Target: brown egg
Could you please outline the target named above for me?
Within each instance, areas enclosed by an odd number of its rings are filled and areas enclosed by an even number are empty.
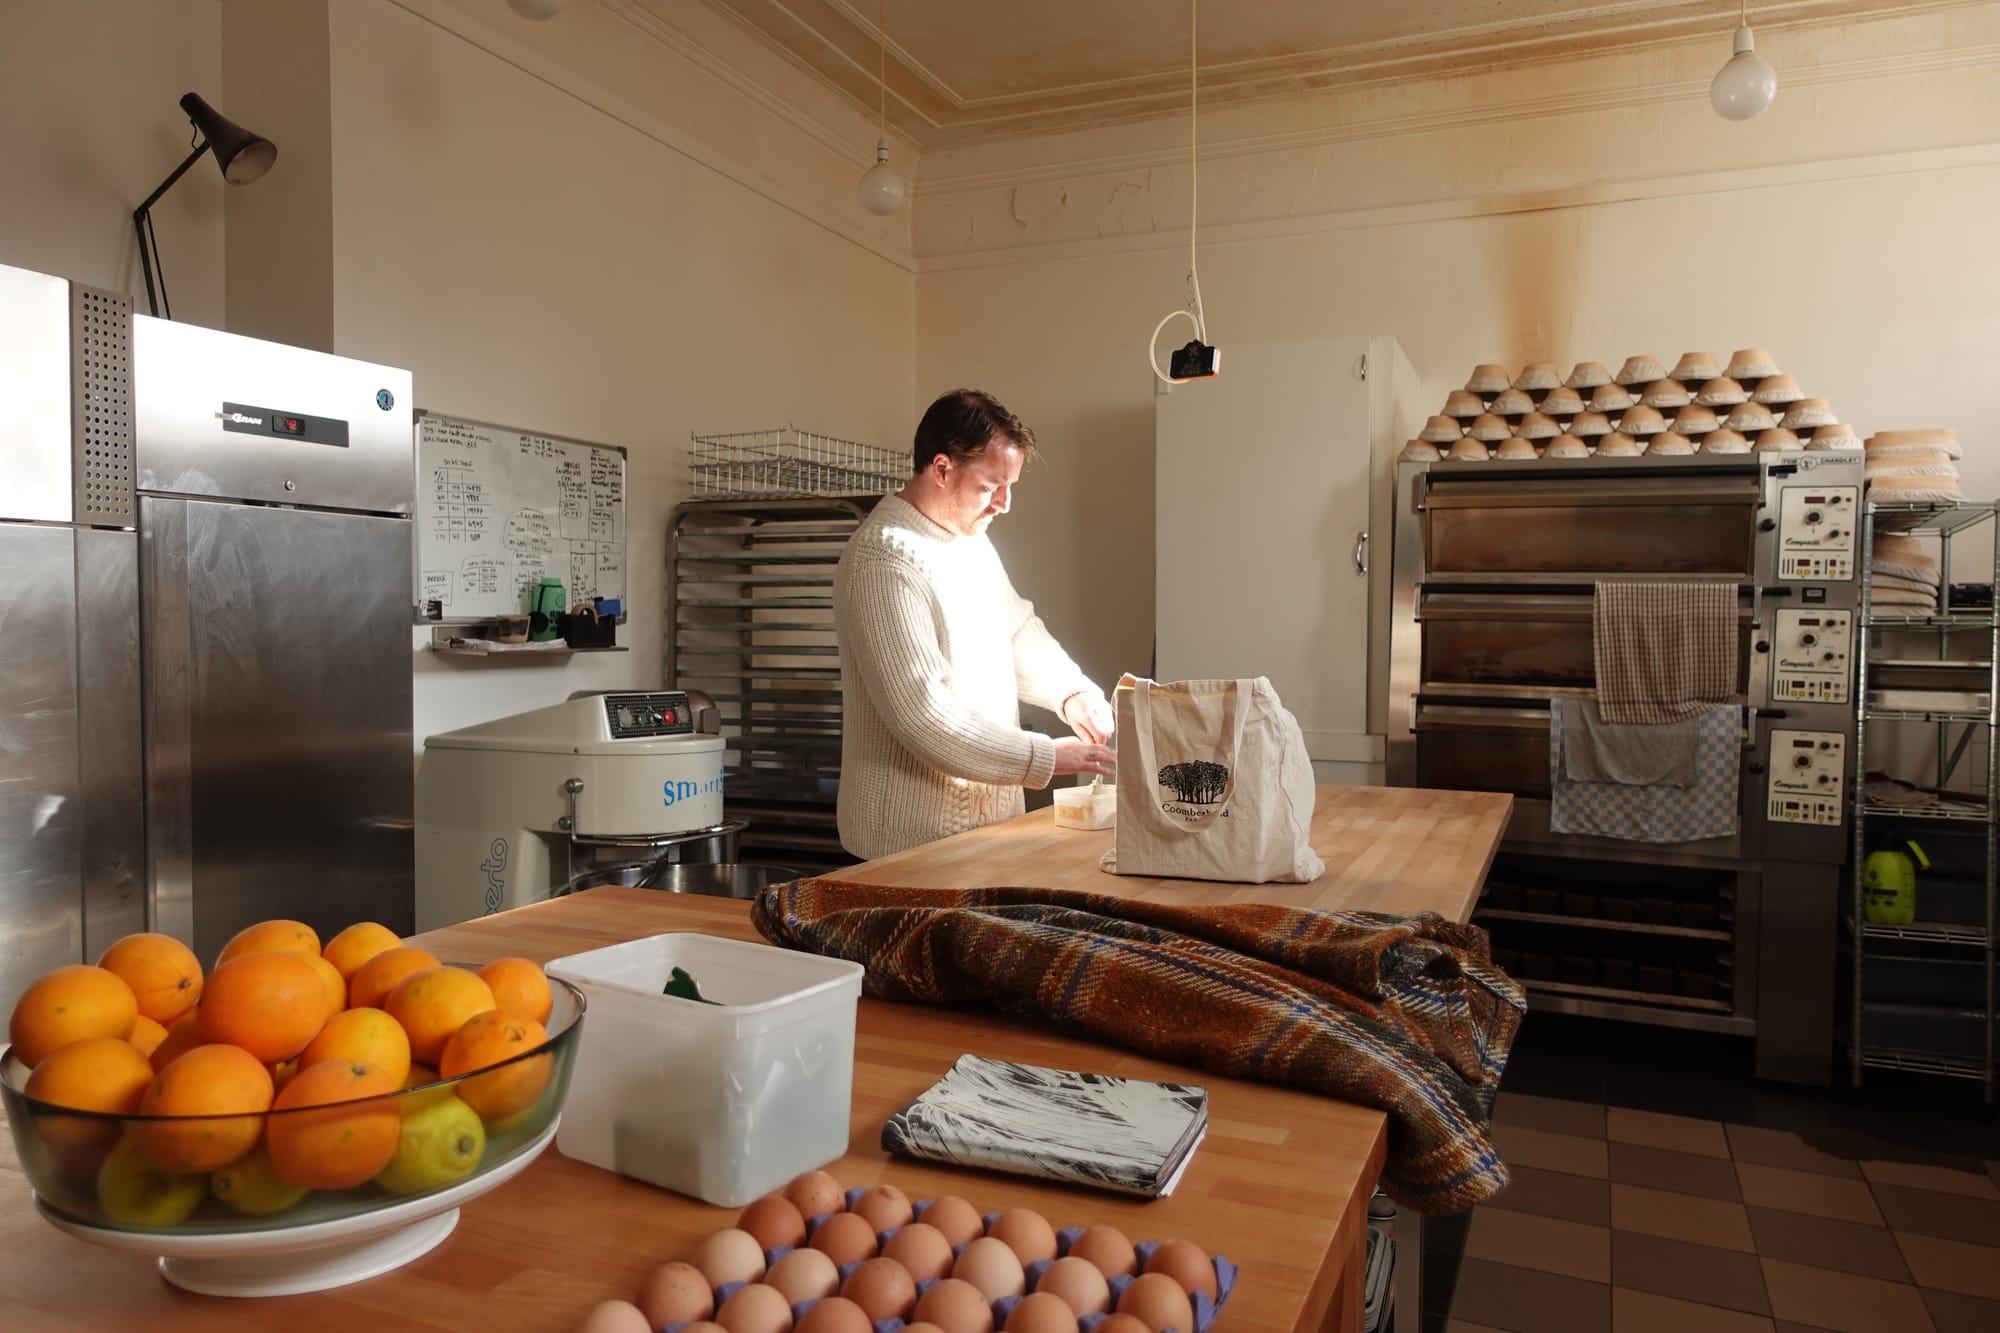
[[[945,1333],[945,1331],[935,1324],[920,1322],[916,1322],[905,1325],[903,1333]]]
[[[878,1185],[863,1191],[856,1199],[849,1210],[867,1219],[877,1232],[891,1231],[908,1224],[913,1217],[913,1208],[905,1193],[893,1185]]]
[[[1137,1277],[1119,1298],[1117,1313],[1133,1315],[1155,1333],[1177,1330],[1181,1333],[1194,1333],[1192,1304],[1186,1291],[1170,1278],[1161,1273],[1148,1273]]]
[[[1135,1274],[1137,1270],[1136,1250],[1130,1240],[1119,1229],[1106,1225],[1095,1225],[1086,1229],[1069,1248],[1068,1254],[1089,1261],[1108,1278]]]
[[[920,1297],[915,1308],[916,1321],[936,1325],[947,1333],[993,1333],[994,1324],[991,1302],[978,1288],[961,1279],[949,1278],[932,1285]]]
[[[712,1287],[718,1288],[730,1282],[757,1282],[764,1276],[766,1269],[762,1248],[750,1234],[736,1227],[715,1232],[701,1243],[691,1260],[692,1265],[702,1273]]]
[[[1011,1310],[1004,1326],[1006,1333],[1076,1333],[1078,1326],[1077,1316],[1068,1304],[1055,1295],[1045,1295],[1038,1292],[1027,1296]]]
[[[824,1170],[812,1170],[795,1177],[783,1192],[783,1196],[795,1206],[803,1217],[810,1218],[843,1210],[845,1206],[845,1194],[838,1181]]]
[[[699,1320],[683,1326],[677,1333],[729,1333],[721,1325],[709,1320]]]
[[[1161,1273],[1171,1278],[1188,1293],[1203,1292],[1212,1300],[1216,1298],[1218,1290],[1215,1268],[1209,1255],[1197,1245],[1187,1240],[1170,1240],[1152,1253],[1145,1266],[1145,1273]]]
[[[1151,1333],[1150,1329],[1141,1321],[1130,1315],[1113,1313],[1098,1324],[1092,1333]],[[681,1333],[693,1333],[693,1330],[682,1330]]]
[[[795,1305],[832,1296],[839,1290],[840,1278],[836,1264],[822,1251],[808,1247],[793,1250],[779,1258],[771,1267],[765,1278],[766,1283],[779,1290]]]
[[[737,1222],[738,1228],[751,1234],[766,1251],[781,1247],[798,1247],[804,1243],[807,1232],[805,1220],[796,1206],[781,1195],[770,1195],[756,1200],[744,1209]]]
[[[852,1301],[837,1296],[815,1301],[795,1325],[795,1333],[872,1333],[872,1326],[866,1313]]]
[[[984,1233],[984,1223],[980,1213],[962,1197],[947,1195],[933,1200],[926,1208],[920,1220],[938,1230],[952,1247],[966,1244]]]
[[[750,1283],[739,1288],[724,1302],[714,1320],[729,1333],[790,1333],[793,1322],[789,1303],[779,1291],[763,1283]]]
[[[637,1297],[636,1303],[654,1329],[673,1324],[709,1319],[714,1313],[713,1291],[710,1282],[698,1268],[683,1262],[669,1262],[656,1267],[648,1276]]]
[[[921,1222],[913,1222],[895,1231],[883,1245],[881,1254],[902,1264],[916,1282],[945,1277],[949,1272],[954,1258],[951,1245],[936,1228]]]
[[[594,1307],[577,1327],[577,1333],[654,1333],[655,1326],[637,1306],[623,1300],[606,1300]]]
[[[860,1214],[840,1212],[826,1218],[813,1233],[810,1242],[811,1247],[823,1251],[838,1267],[875,1257],[878,1251],[875,1229]]]
[[[1086,1259],[1072,1255],[1056,1260],[1042,1275],[1036,1287],[1036,1292],[1053,1294],[1063,1299],[1079,1319],[1085,1316],[1106,1313],[1110,1307],[1109,1287],[1105,1276]]]
[[[874,1258],[861,1263],[843,1282],[840,1295],[860,1306],[872,1320],[889,1319],[909,1320],[917,1297],[915,1281],[904,1266],[892,1258]]]
[[[1044,1216],[1034,1210],[1022,1208],[1006,1211],[996,1218],[986,1232],[990,1237],[1003,1241],[1014,1251],[1023,1266],[1042,1260],[1056,1258],[1057,1244],[1054,1229]]]
[[[1025,1291],[1025,1275],[1019,1257],[1002,1239],[988,1236],[974,1240],[959,1253],[953,1268],[953,1277],[969,1282],[983,1293],[989,1302],[1008,1296],[1019,1296]]]

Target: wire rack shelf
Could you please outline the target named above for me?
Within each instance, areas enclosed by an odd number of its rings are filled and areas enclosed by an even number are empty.
[[[907,454],[786,426],[782,428],[722,434],[691,434],[689,456],[690,500],[803,498],[836,495],[884,495],[898,490],[910,477],[911,460]]]

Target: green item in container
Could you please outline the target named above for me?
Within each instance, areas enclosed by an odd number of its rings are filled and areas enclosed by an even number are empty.
[[[664,995],[687,999],[701,1003],[719,1005],[719,1002],[708,999],[701,994],[694,978],[684,969],[675,965],[671,970],[671,975],[663,990]]]

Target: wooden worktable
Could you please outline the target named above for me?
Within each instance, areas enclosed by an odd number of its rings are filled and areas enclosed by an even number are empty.
[[[1380,1172],[1387,1138],[1382,1114],[1298,1090],[1223,1079],[986,1014],[863,1001],[859,1005],[850,1142],[846,1157],[828,1167],[847,1187],[892,1182],[915,1198],[958,1192],[982,1208],[1033,1206],[1060,1226],[1111,1222],[1136,1240],[1186,1237],[1236,1260],[1242,1270],[1221,1331],[1359,1329],[1366,1201]],[[0,1164],[0,1328],[202,1330],[569,1330],[598,1299],[631,1295],[652,1265],[689,1255],[702,1236],[731,1223],[734,1214],[548,1152],[517,1179],[465,1206],[457,1231],[437,1250],[382,1278],[320,1294],[250,1302],[201,1297],[168,1286],[147,1262],[62,1235],[37,1215],[8,1140]],[[891,884],[1048,884],[1187,901],[1260,900],[1466,915],[1508,818],[1507,796],[1325,787],[1313,828],[1329,874],[1312,886],[1186,885],[1110,877],[1094,868],[1111,835],[1055,830],[1046,811],[867,865],[854,876]],[[880,1125],[968,1051],[1040,1064],[1154,1078],[1197,1079],[1210,1087],[1210,1130],[1173,1197],[1150,1202],[889,1158],[879,1146]],[[542,960],[671,930],[753,939],[746,903],[609,887],[431,932],[416,940],[446,960],[475,963],[507,954]]]

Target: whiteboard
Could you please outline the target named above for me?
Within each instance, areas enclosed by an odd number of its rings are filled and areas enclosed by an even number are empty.
[[[526,613],[529,590],[545,575],[563,580],[565,608],[594,597],[626,598],[625,449],[418,411],[415,418],[417,474],[415,602],[421,616],[433,601],[439,604],[436,623],[470,623]]]

